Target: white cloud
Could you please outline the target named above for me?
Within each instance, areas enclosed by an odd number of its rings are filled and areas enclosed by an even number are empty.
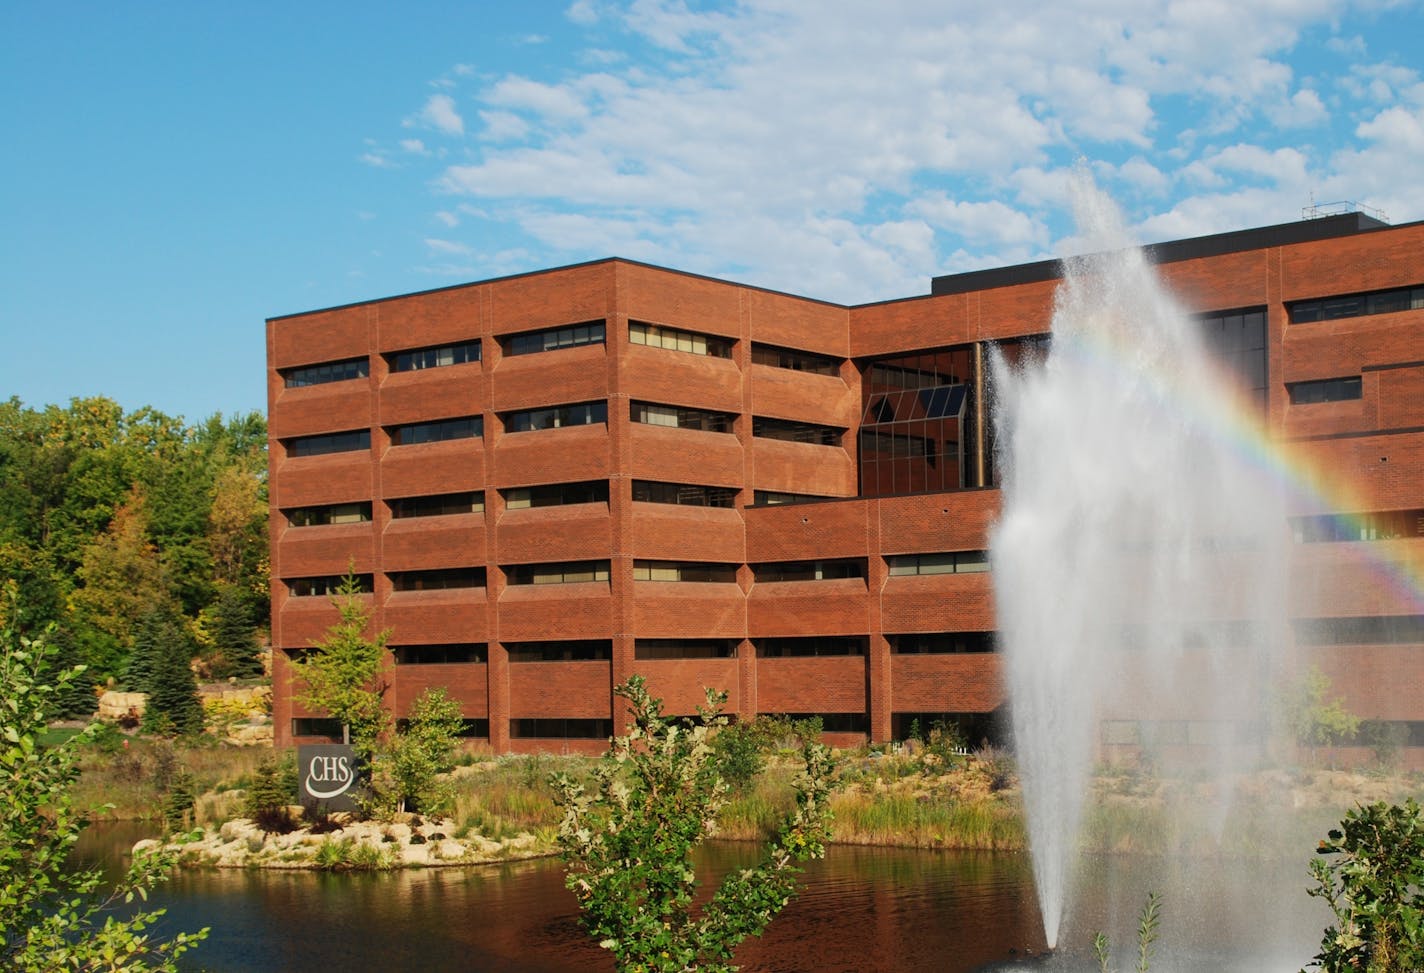
[[[434,217],[437,221],[450,228],[458,226],[460,222],[459,218],[455,214],[448,211],[443,210],[435,212]]]
[[[484,100],[490,104],[514,111],[527,111],[554,120],[564,121],[581,118],[588,113],[577,93],[564,86],[541,83],[517,76],[511,76],[502,80],[486,93]]]
[[[373,151],[369,151],[364,153],[359,157],[360,161],[367,165],[377,168],[397,168],[396,164],[388,158],[379,152]]]
[[[1307,127],[1327,121],[1329,117],[1329,112],[1317,92],[1311,89],[1301,89],[1291,96],[1288,106],[1277,112],[1275,117],[1283,126],[1296,127]]]
[[[437,238],[426,238],[424,242],[428,249],[435,253],[451,255],[468,255],[473,252],[468,245],[454,241]]]
[[[565,10],[565,16],[571,21],[581,26],[591,26],[599,20],[599,14],[593,0],[576,0]]]
[[[529,124],[522,118],[513,112],[503,111],[481,110],[479,116],[484,125],[483,136],[490,141],[506,141],[523,139],[529,133]]]
[[[1363,63],[1366,49],[1347,0],[1280,0],[1254,5],[1225,0],[1073,0],[1048,7],[1022,0],[951,9],[933,0],[748,0],[716,8],[670,0],[576,0],[564,12],[589,41],[555,73],[530,66],[491,81],[474,96],[470,148],[431,174],[437,191],[464,198],[447,209],[513,228],[564,259],[614,253],[852,302],[894,296],[929,274],[994,260],[1036,259],[1068,237],[1066,175],[1083,156],[1109,191],[1124,197],[1139,228],[1156,239],[1290,219],[1312,191],[1355,181],[1424,213],[1400,178],[1419,133],[1419,73],[1396,65]],[[436,94],[416,119],[449,135],[465,131],[452,97]]]
[[[416,139],[404,139],[399,142],[401,147],[405,152],[421,155],[425,155],[429,153],[422,140]]]
[[[443,93],[430,96],[416,117],[417,121],[448,135],[462,135],[464,130],[463,120],[457,111],[452,97]]]

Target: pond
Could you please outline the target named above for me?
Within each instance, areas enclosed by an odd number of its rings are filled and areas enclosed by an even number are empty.
[[[613,970],[608,958],[581,930],[557,860],[371,874],[253,871],[181,871],[153,900],[169,909],[169,929],[213,928],[185,968],[220,973],[281,970],[400,969],[557,973]],[[803,890],[760,939],[744,943],[735,958],[748,973],[913,973],[956,973],[1013,967],[1043,953],[1044,945],[1027,858],[1016,854],[919,851],[837,846],[806,870]],[[1164,896],[1163,944],[1185,965],[1153,964],[1156,970],[1299,970],[1313,954],[1327,916],[1306,897],[1303,865],[1258,868],[1252,883],[1222,889],[1187,866],[1150,870],[1145,860],[1122,857],[1094,859],[1085,870],[1079,915],[1063,953],[1042,967],[1089,970],[1087,944],[1097,928],[1107,928],[1126,950],[1146,882],[1157,881]],[[113,865],[143,832],[133,825],[108,825],[86,832],[83,854]],[[709,880],[750,861],[756,847],[725,842],[712,848],[698,866]],[[1285,900],[1274,890],[1285,885],[1295,890]]]

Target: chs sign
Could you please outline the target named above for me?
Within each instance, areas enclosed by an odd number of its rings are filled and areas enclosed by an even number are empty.
[[[348,745],[330,744],[326,745],[306,745],[298,747],[299,802],[304,806],[321,805],[332,811],[358,810],[355,795],[361,780],[361,769],[358,765],[354,748]]]

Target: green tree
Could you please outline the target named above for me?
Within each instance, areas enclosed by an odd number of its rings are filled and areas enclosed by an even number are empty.
[[[144,729],[155,732],[187,735],[202,732],[204,725],[204,716],[195,677],[191,667],[195,646],[181,618],[160,627],[157,651],[147,689],[148,697],[143,719]]]
[[[758,936],[795,893],[800,862],[823,856],[829,826],[833,765],[829,749],[815,740],[802,741],[803,767],[796,779],[796,804],[759,864],[728,876],[698,915],[691,909],[696,882],[691,856],[694,847],[715,832],[717,811],[727,802],[729,789],[720,774],[710,738],[727,722],[719,712],[727,697],[709,690],[698,721],[664,718],[659,700],[648,695],[642,676],[635,676],[614,691],[628,701],[632,724],[628,734],[614,739],[595,771],[596,793],[588,795],[582,785],[560,773],[551,778],[564,813],[559,834],[562,857],[568,867],[567,884],[579,901],[583,926],[600,945],[612,953],[619,973],[690,971],[721,973],[737,969],[729,962],[733,948],[749,936]]]
[[[117,512],[110,527],[85,548],[78,572],[82,585],[73,595],[76,611],[92,633],[90,662],[101,675],[117,675],[132,645],[136,626],[142,617],[157,607],[166,608],[173,601],[155,549],[145,536],[146,519],[142,494],[135,492]]]
[[[254,678],[264,674],[251,603],[246,593],[233,585],[223,585],[214,606],[215,621],[211,632],[213,648],[220,658],[220,665],[214,664],[213,675],[220,677],[231,675],[240,678]]]
[[[115,971],[176,970],[176,959],[206,936],[207,930],[167,938],[155,936],[151,928],[164,910],[147,910],[119,920],[109,907],[142,896],[167,875],[174,861],[170,854],[138,854],[120,882],[105,894],[99,869],[72,869],[66,862],[85,822],[74,807],[70,791],[78,776],[77,750],[95,731],[95,727],[56,746],[43,746],[39,741],[56,698],[81,672],[75,669],[42,679],[51,651],[41,640],[20,636],[16,622],[17,603],[11,588],[0,638],[0,679],[6,705],[0,705],[0,883],[0,967],[25,973],[51,973],[56,970]]]
[[[295,822],[289,807],[296,802],[298,787],[296,765],[288,759],[279,764],[275,759],[267,758],[259,765],[245,794],[244,809],[246,816],[266,832],[284,834],[294,830]]]
[[[1338,923],[1325,929],[1320,950],[1311,965],[1327,973],[1416,973],[1424,968],[1424,817],[1419,804],[1411,797],[1403,805],[1373,804],[1349,811],[1338,829],[1331,829],[1317,850],[1327,858],[1313,858],[1310,868],[1317,885],[1308,894],[1326,901]]]
[[[1318,747],[1345,744],[1355,739],[1359,729],[1360,719],[1348,711],[1339,699],[1326,699],[1331,687],[1329,679],[1317,668],[1312,665],[1295,687],[1293,696],[1286,700],[1285,715],[1288,727],[1296,742],[1313,750]]]
[[[370,613],[354,574],[348,572],[332,601],[339,613],[339,619],[310,650],[294,660],[295,677],[305,685],[298,696],[304,706],[323,711],[343,725],[359,757],[370,764],[380,741],[390,730],[392,718],[382,702],[388,686],[386,647],[389,630],[369,636]]]
[[[447,809],[451,798],[450,789],[440,776],[453,769],[463,720],[460,704],[449,697],[443,688],[426,689],[413,703],[409,720],[378,758],[377,790],[387,802],[396,804],[400,811],[417,811],[423,814],[438,814]]]

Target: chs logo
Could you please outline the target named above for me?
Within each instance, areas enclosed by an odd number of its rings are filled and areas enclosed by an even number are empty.
[[[357,759],[354,749],[350,745],[328,744],[315,744],[298,746],[298,764],[300,775],[298,801],[304,805],[321,805],[332,811],[352,811],[358,809],[356,794],[364,775],[363,766]]]
[[[308,794],[319,799],[330,799],[345,793],[355,781],[356,777],[349,757],[344,756],[315,756],[309,761],[304,787]]]

